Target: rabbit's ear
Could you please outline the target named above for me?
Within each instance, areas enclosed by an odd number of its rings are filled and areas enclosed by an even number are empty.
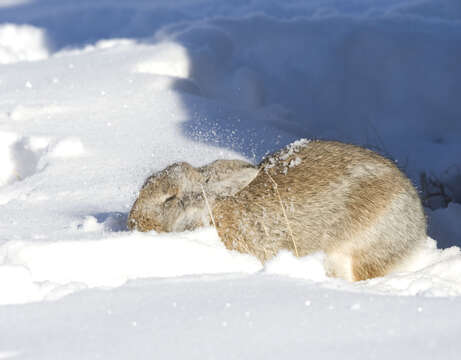
[[[147,179],[143,187],[146,187],[152,184],[156,188],[166,193],[172,192],[177,193],[184,190],[190,182],[195,182],[199,183],[201,179],[201,176],[196,169],[186,162],[179,162],[171,165],[159,172],[153,175]]]
[[[212,193],[219,197],[220,196],[228,196],[233,195],[249,184],[256,176],[259,170],[253,165],[244,161],[238,160],[218,160],[197,170],[205,177],[205,184],[207,191]]]
[[[202,174],[195,168],[188,163],[184,162],[180,162],[174,164],[170,166],[166,169],[170,185],[175,186],[177,193],[187,193],[193,191],[195,191],[200,188],[200,184],[203,184],[205,180]]]

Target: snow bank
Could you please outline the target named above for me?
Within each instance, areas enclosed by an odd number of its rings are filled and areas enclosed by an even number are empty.
[[[0,304],[19,303],[49,299],[55,299],[81,289],[92,287],[110,287],[119,286],[132,279],[152,277],[175,277],[179,276],[230,273],[253,273],[263,268],[258,260],[250,256],[226,250],[213,229],[207,228],[195,232],[176,234],[166,234],[162,235],[135,233],[122,233],[96,240],[62,241],[44,241],[39,239],[32,242],[18,241],[10,241],[0,246]],[[103,231],[105,224],[113,228],[113,224],[98,223],[95,217],[89,217],[74,226],[76,230],[89,233]],[[106,219],[107,223],[114,219]]]
[[[325,254],[322,251],[311,255],[300,258],[295,257],[291,252],[285,251],[281,251],[277,256],[265,264],[264,268],[264,272],[268,274],[275,274],[304,279],[316,282],[322,282],[327,281],[326,271],[324,265]]]
[[[186,78],[190,77],[190,65],[188,56],[186,50],[178,44],[165,42],[155,45],[153,54],[150,59],[144,60],[136,65],[135,72],[169,76],[181,78]]]
[[[197,231],[174,234],[136,233],[115,233],[96,240],[60,241],[46,241],[38,238],[32,242],[20,241],[9,241],[0,246],[0,304],[19,303],[43,300],[54,300],[79,290],[95,287],[115,287],[123,285],[129,280],[144,278],[167,278],[190,275],[261,272],[303,279],[317,284],[322,287],[387,295],[413,295],[442,297],[461,295],[461,253],[458,247],[441,250],[435,248],[435,241],[429,238],[425,247],[397,271],[385,277],[354,283],[327,277],[323,263],[325,255],[321,252],[297,259],[289,251],[283,251],[263,267],[255,257],[226,250],[214,229],[206,228]],[[102,223],[92,216],[72,225],[76,231],[99,234],[114,228],[113,222],[124,220],[108,218]]]
[[[326,277],[323,265],[324,254],[319,253],[298,259],[288,252],[282,252],[265,265],[265,272],[269,274],[278,274],[313,281],[329,288],[365,292],[378,293],[384,295],[411,295],[434,296],[461,296],[461,250],[457,246],[446,249],[437,249],[435,240],[428,238],[426,245],[402,266],[398,270],[387,276],[354,283]]]
[[[431,17],[411,16],[406,12],[418,8],[413,1],[410,7],[389,10],[386,15],[371,11],[360,16],[342,14],[305,17],[275,17],[267,14],[251,15],[241,18],[222,18],[185,22],[160,29],[154,40],[176,42],[189,58],[189,76],[201,90],[201,95],[238,108],[258,113],[268,123],[288,133],[311,138],[332,138],[370,146],[398,160],[416,183],[422,171],[434,170],[434,174],[439,174],[458,163],[459,146],[457,140],[461,133],[461,110],[457,94],[461,93],[461,70],[454,59],[461,59],[461,27],[458,21],[443,21]],[[200,128],[201,124],[193,120],[186,126]],[[445,1],[454,8],[460,8],[456,1]],[[412,146],[407,146],[410,133]],[[275,144],[270,150],[278,150]]]
[[[456,61],[461,55],[460,8],[457,0],[431,1],[356,1],[353,6],[342,1],[255,1],[245,4],[223,1],[213,6],[208,1],[181,3],[181,8],[137,1],[118,6],[110,3],[79,6],[68,2],[40,2],[40,6],[11,7],[0,15],[0,62],[11,63],[0,75],[0,139],[0,242],[2,282],[2,302],[23,302],[57,297],[81,288],[118,285],[138,277],[156,277],[229,272],[256,272],[261,267],[254,258],[227,252],[210,231],[166,235],[118,233],[145,177],[175,161],[187,161],[197,166],[219,158],[248,158],[258,162],[264,154],[302,137],[344,140],[367,145],[396,158],[416,182],[422,170],[439,174],[459,163],[461,70]],[[444,296],[460,294],[458,248],[439,250],[428,247],[421,257],[417,268],[359,284],[350,284],[325,277],[321,253],[298,260],[283,252],[265,267],[267,273],[305,278],[323,286],[390,294]],[[442,246],[460,243],[459,206],[453,204],[431,213],[430,229]],[[61,51],[49,57],[48,35]],[[19,62],[42,58],[43,62]]]
[[[7,64],[22,61],[29,61],[46,59],[49,55],[49,44],[44,30],[33,26],[27,25],[4,24],[0,26],[0,64]]]
[[[285,250],[263,267],[254,257],[225,250],[213,229],[176,234],[126,232],[126,217],[146,176],[176,161],[187,161],[196,167],[220,158],[247,158],[259,163],[262,156],[300,138],[325,138],[350,141],[375,149],[393,158],[418,182],[422,172],[443,182],[449,198],[460,203],[459,166],[461,127],[460,82],[461,4],[459,0],[263,0],[241,1],[215,0],[147,1],[0,0],[0,305],[0,335],[0,358],[71,359],[189,358],[250,359],[290,358],[458,359],[460,351],[461,277],[460,248],[436,249],[432,241],[403,268],[385,277],[356,283],[326,277],[322,252],[298,259]],[[429,212],[429,233],[441,246],[460,245],[459,206],[452,202],[447,208]]]

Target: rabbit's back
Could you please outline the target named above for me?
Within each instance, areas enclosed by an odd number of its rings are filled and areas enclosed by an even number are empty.
[[[320,250],[324,251],[332,262],[330,271],[332,275],[358,280],[385,274],[403,258],[413,251],[425,237],[426,231],[425,218],[418,195],[408,178],[389,160],[369,150],[343,143],[323,141],[299,141],[267,158],[259,165],[259,173],[250,184],[235,195],[217,202],[213,210],[216,218],[216,225],[221,238],[228,248],[252,253],[263,261],[270,259],[281,249],[289,249],[301,256]],[[342,263],[339,269],[334,262]]]

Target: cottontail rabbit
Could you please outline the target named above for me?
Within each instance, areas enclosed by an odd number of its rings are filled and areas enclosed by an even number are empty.
[[[186,163],[176,163],[157,173],[147,179],[129,215],[128,227],[142,231],[156,230],[162,232],[183,231],[214,224],[220,237],[227,248],[254,255],[264,262],[276,255],[279,250],[288,249],[300,257],[322,249],[326,254],[326,265],[329,275],[354,281],[385,275],[416,250],[426,237],[426,221],[418,194],[407,177],[389,160],[369,150],[356,146],[337,142],[300,140],[265,158],[257,167],[245,162],[236,160],[219,160],[200,168],[195,168]]]

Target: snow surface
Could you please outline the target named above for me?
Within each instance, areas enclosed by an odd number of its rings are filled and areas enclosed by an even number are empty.
[[[458,339],[461,328],[461,209],[459,192],[461,139],[461,6],[459,0],[333,0],[291,1],[257,0],[251,2],[198,0],[162,1],[105,1],[5,0],[0,3],[0,359],[187,358],[357,358],[458,358],[461,350]],[[395,274],[354,284],[325,276],[322,252],[299,259],[284,251],[264,266],[251,256],[227,251],[212,228],[177,234],[127,232],[125,221],[145,177],[175,161],[187,161],[196,167],[219,158],[239,158],[258,162],[262,156],[300,138],[328,138],[363,144],[394,158],[417,184],[422,171],[442,179],[456,202],[427,213],[431,240]]]
[[[17,62],[17,61],[38,60],[44,59],[48,57],[48,53],[45,35],[43,30],[32,26],[26,25],[19,26],[11,24],[0,25],[0,64],[5,64]]]

